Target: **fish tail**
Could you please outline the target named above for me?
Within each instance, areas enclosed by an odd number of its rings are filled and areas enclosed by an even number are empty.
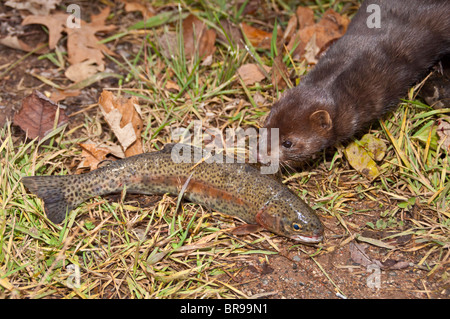
[[[73,181],[72,176],[28,176],[22,178],[21,181],[29,191],[41,198],[44,202],[44,205],[47,216],[53,223],[61,223],[65,218],[68,212],[75,208],[81,202],[79,198],[77,198],[76,193],[66,191],[73,186]]]

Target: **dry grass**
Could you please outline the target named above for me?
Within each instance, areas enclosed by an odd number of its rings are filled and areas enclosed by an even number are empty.
[[[249,255],[254,253],[266,255],[279,253],[281,243],[295,250],[295,245],[266,232],[236,238],[228,233],[239,221],[190,203],[178,204],[176,198],[166,196],[157,198],[149,203],[139,197],[123,196],[96,198],[82,205],[71,213],[64,225],[54,225],[45,218],[41,200],[28,194],[19,180],[24,175],[65,174],[74,173],[74,162],[79,161],[81,151],[77,143],[89,138],[97,142],[113,139],[95,105],[86,107],[75,116],[78,121],[56,130],[42,142],[28,141],[11,132],[9,124],[0,131],[0,296],[13,298],[250,298],[241,288],[246,282],[235,280]],[[298,248],[310,255],[326,254],[340,245],[344,245],[367,229],[396,231],[393,237],[409,234],[414,238],[408,245],[397,249],[420,252],[422,257],[418,266],[426,267],[428,274],[448,280],[450,233],[450,179],[447,153],[436,143],[436,121],[442,117],[448,118],[450,109],[434,110],[414,99],[415,90],[411,90],[409,100],[402,103],[397,111],[373,126],[371,132],[389,144],[386,158],[380,163],[382,175],[371,183],[348,166],[340,148],[331,156],[323,156],[299,173],[285,173],[286,183],[312,204],[332,231],[327,233],[327,239],[341,238],[339,244],[326,242],[315,248]],[[108,88],[117,94],[139,96],[146,126],[143,133],[145,151],[158,149],[169,141],[173,127],[188,127],[193,120],[201,120],[204,126],[218,128],[260,126],[277,92],[268,82],[245,88],[235,75],[237,66],[258,59],[269,65],[273,60],[269,51],[229,50],[226,46],[218,45],[212,66],[203,66],[198,59],[188,62],[180,55],[168,60],[161,52],[161,35],[178,31],[176,24],[162,25],[147,31],[131,31],[120,35],[119,41],[131,43],[136,50],[128,56],[112,60],[123,77],[117,87]],[[230,16],[221,6],[205,1],[196,6],[190,3],[184,5],[214,26],[217,17]],[[376,221],[369,217],[363,226],[352,223],[351,216],[368,216],[372,210],[381,211]],[[169,80],[176,83],[182,90],[172,91],[165,88]],[[279,3],[283,23],[291,13]],[[257,92],[266,100],[262,103],[255,103],[253,98]],[[310,5],[319,12],[323,9],[315,4]],[[346,2],[342,1],[334,8],[339,9]],[[238,12],[229,18],[240,19]]]

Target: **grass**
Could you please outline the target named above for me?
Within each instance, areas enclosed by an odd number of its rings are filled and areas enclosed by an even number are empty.
[[[227,233],[227,228],[233,228],[234,220],[211,212],[205,212],[201,206],[186,203],[177,210],[176,199],[165,196],[155,206],[140,209],[133,203],[124,202],[120,197],[118,203],[99,198],[83,205],[70,214],[63,226],[54,225],[45,218],[40,200],[27,195],[19,180],[21,176],[33,174],[67,174],[62,162],[79,154],[79,150],[74,152],[74,140],[70,140],[70,133],[61,129],[41,142],[14,142],[10,129],[7,127],[1,131],[2,144],[0,150],[2,157],[1,184],[1,217],[0,236],[1,284],[3,293],[11,297],[30,298],[79,298],[226,298],[247,297],[238,287],[229,285],[229,273],[235,273],[241,266],[240,260],[250,253],[271,254],[275,252],[266,249],[254,250],[251,246],[270,239],[257,234],[248,242],[237,239]],[[82,221],[75,217],[80,214],[91,215]],[[44,145],[55,137],[54,146]],[[76,277],[71,269],[75,269],[80,276]]]
[[[412,89],[408,98],[400,104],[399,109],[373,126],[370,132],[385,141],[388,146],[387,155],[380,164],[381,176],[371,183],[347,165],[341,146],[330,156],[323,156],[298,173],[284,172],[285,182],[313,205],[328,227],[328,241],[316,247],[299,247],[266,232],[236,238],[227,232],[240,221],[191,203],[178,204],[176,198],[163,195],[150,203],[136,196],[112,196],[93,199],[74,210],[63,225],[54,225],[45,218],[41,201],[27,193],[20,181],[22,175],[73,174],[81,153],[77,144],[89,138],[96,142],[113,140],[97,108],[87,105],[68,126],[60,127],[40,142],[27,140],[8,124],[0,132],[0,297],[16,298],[251,298],[242,288],[247,281],[235,279],[253,254],[270,255],[280,253],[282,245],[311,255],[325,277],[335,286],[332,277],[321,266],[316,256],[325,255],[354,239],[367,229],[396,231],[389,235],[394,238],[407,234],[413,236],[413,240],[399,249],[405,252],[418,252],[421,256],[417,265],[426,268],[428,278],[436,276],[447,282],[450,240],[450,184],[448,156],[436,138],[436,122],[441,118],[448,118],[450,109],[434,110],[415,98],[416,89]],[[279,92],[267,81],[247,87],[236,77],[236,68],[245,63],[259,63],[269,65],[274,61],[275,50],[260,50],[256,48],[231,48],[217,44],[212,65],[204,66],[198,57],[188,63],[182,54],[170,56],[164,54],[161,40],[165,34],[174,33],[181,49],[182,40],[178,19],[172,26],[162,22],[171,17],[166,15],[152,20],[154,27],[144,32],[127,31],[111,37],[109,41],[126,41],[138,48],[132,56],[110,57],[122,76],[118,86],[108,89],[117,91],[117,95],[133,95],[139,97],[146,127],[142,134],[145,151],[156,150],[169,141],[173,127],[186,127],[194,120],[201,120],[205,127],[234,128],[262,125],[264,116]],[[191,11],[223,33],[219,23],[221,17],[242,22],[244,6],[226,12],[226,2],[201,1],[197,4],[182,1],[183,13]],[[284,26],[293,11],[285,2],[277,1],[282,13],[278,22]],[[293,61],[287,53],[284,60],[288,67],[304,73],[304,63]],[[332,3],[310,2],[310,6],[320,15]],[[181,89],[172,91],[165,88],[171,80]],[[259,105],[252,98],[259,93],[266,101]],[[338,12],[346,2],[341,0],[334,7]],[[357,223],[353,217],[363,218],[363,223]]]
[[[172,297],[235,297],[240,292],[235,287],[235,293],[230,292],[226,282],[222,283],[217,277],[227,271],[233,271],[237,267],[238,257],[232,263],[227,256],[241,253],[245,244],[230,239],[216,224],[208,220],[207,215],[200,207],[190,204],[184,205],[181,211],[175,212],[173,199],[165,196],[155,207],[140,210],[122,202],[118,204],[100,200],[83,206],[74,212],[89,211],[96,216],[103,215],[102,220],[90,219],[78,221],[72,213],[63,226],[55,226],[43,218],[42,207],[38,200],[25,195],[23,187],[19,182],[20,177],[33,171],[40,172],[51,163],[59,163],[67,156],[73,156],[68,149],[64,149],[64,143],[59,144],[59,152],[55,148],[39,153],[35,141],[18,146],[13,144],[10,132],[2,131],[2,153],[8,161],[2,162],[2,198],[1,235],[2,287],[9,293],[18,297],[42,298],[47,296],[67,298],[78,297],[84,298],[107,297],[155,298]],[[70,264],[78,266],[81,274],[79,287],[71,287],[73,274],[67,270]],[[10,288],[12,283],[20,288]]]

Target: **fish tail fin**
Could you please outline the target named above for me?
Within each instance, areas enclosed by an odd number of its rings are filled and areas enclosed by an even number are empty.
[[[61,223],[65,218],[67,213],[79,205],[75,194],[66,191],[72,186],[72,176],[28,176],[22,178],[21,181],[29,191],[41,198],[44,202],[45,212],[50,220],[55,223]]]

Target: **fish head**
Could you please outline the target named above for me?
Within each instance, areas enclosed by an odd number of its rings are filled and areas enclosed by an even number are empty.
[[[305,204],[300,207],[297,207],[288,201],[279,202],[275,201],[270,203],[258,212],[256,216],[257,223],[266,229],[280,235],[305,244],[314,244],[322,241],[324,228],[320,220],[314,211],[310,207]]]

